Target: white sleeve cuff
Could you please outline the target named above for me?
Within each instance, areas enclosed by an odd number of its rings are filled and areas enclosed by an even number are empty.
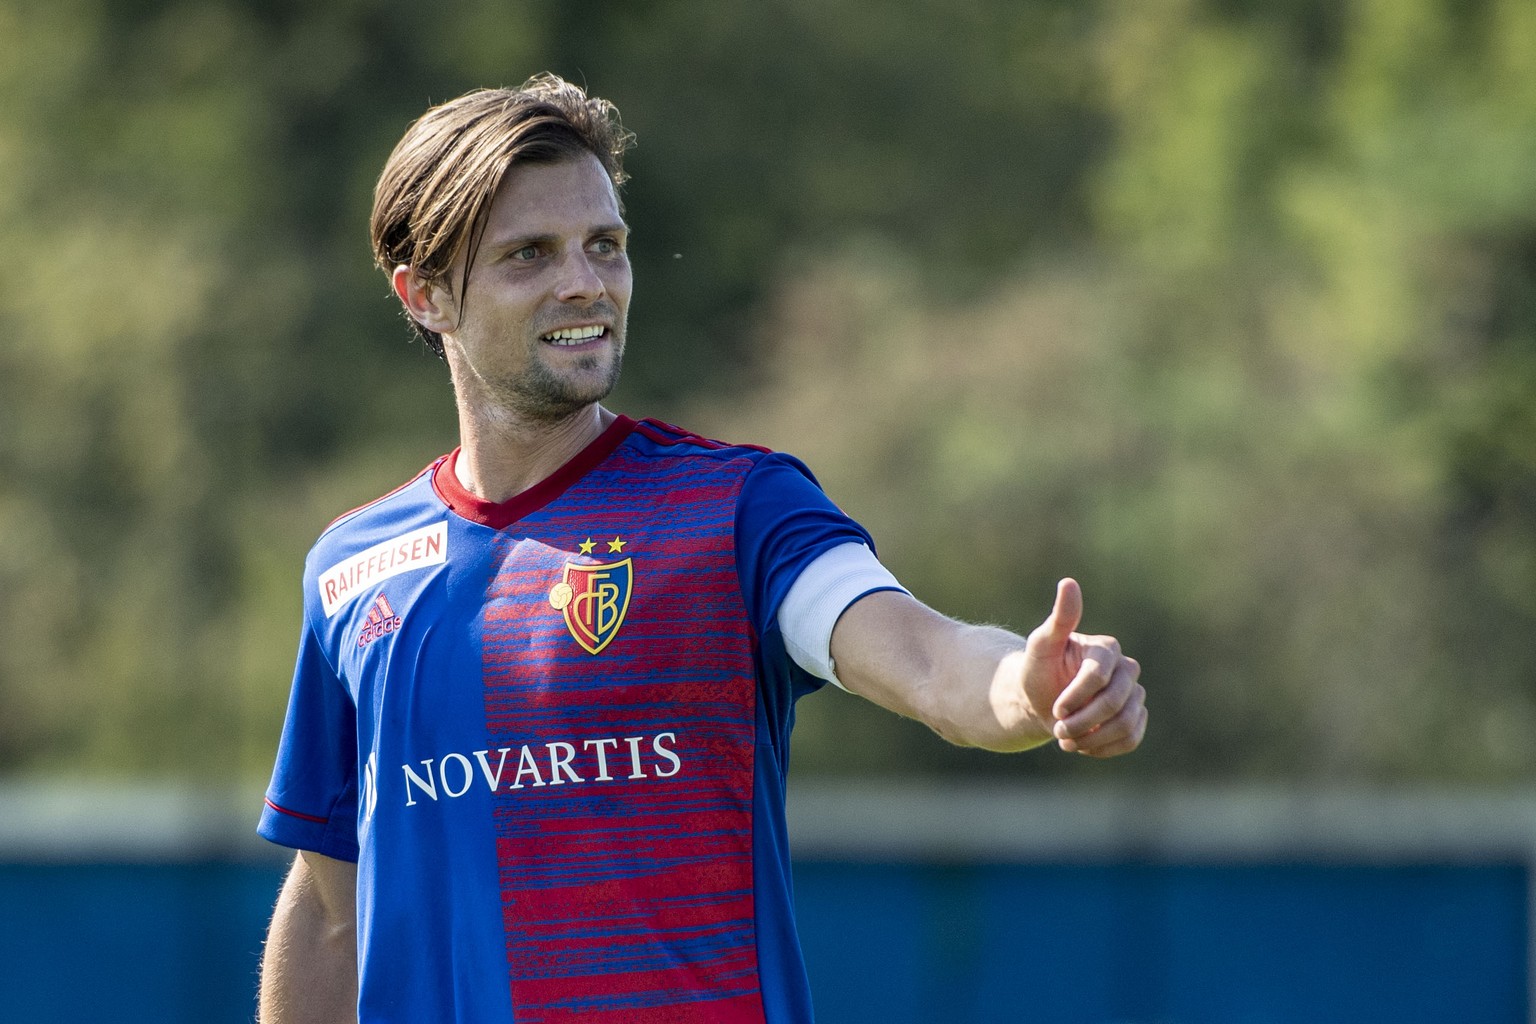
[[[831,634],[840,616],[855,601],[873,591],[890,590],[906,591],[865,544],[851,541],[825,551],[801,571],[781,604],[777,618],[787,651],[794,662],[810,674],[843,687],[836,675],[830,648]]]

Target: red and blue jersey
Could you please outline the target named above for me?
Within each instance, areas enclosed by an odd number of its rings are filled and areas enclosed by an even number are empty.
[[[306,564],[304,622],[290,705],[259,832],[274,842],[358,863],[359,1017],[364,1022],[798,1023],[811,1020],[810,998],[793,921],[783,785],[796,699],[823,684],[788,658],[775,616],[801,569],[833,547],[870,538],[827,499],[803,465],[785,455],[709,442],[661,423],[621,418],[553,476],[502,504],[482,502],[458,485],[451,453],[391,494],[336,521],[317,542]]]

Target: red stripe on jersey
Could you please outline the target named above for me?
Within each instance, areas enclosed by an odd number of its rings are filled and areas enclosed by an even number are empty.
[[[275,811],[299,819],[315,823],[324,824],[328,823],[328,817],[322,817],[305,814],[280,806],[268,798],[264,798],[265,804]]]
[[[745,472],[737,460],[643,455],[622,447],[596,471],[517,530],[501,534],[486,600],[483,634],[484,704],[489,745],[511,750],[495,799],[496,845],[513,1017],[545,1024],[762,1024],[752,867],[756,692],[751,636],[735,567],[734,509]],[[594,656],[578,645],[550,597],[570,562],[596,564],[632,558],[633,575],[623,620],[608,647]],[[621,553],[578,554],[586,538],[624,541]]]
[[[712,450],[718,450],[728,448],[744,448],[765,453],[771,453],[771,449],[753,444],[733,444],[707,438],[666,422],[653,418],[647,418],[635,424],[635,431],[657,443],[667,445],[688,444]]]
[[[377,498],[346,512],[332,520],[326,528],[327,531],[343,521],[356,514],[380,503],[408,488],[426,474],[433,472],[449,455],[445,455],[438,458],[409,479],[389,492]]]

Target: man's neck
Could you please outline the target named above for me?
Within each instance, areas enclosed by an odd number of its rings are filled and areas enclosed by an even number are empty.
[[[463,488],[485,501],[502,503],[548,477],[597,438],[617,417],[596,402],[559,421],[531,422],[505,417],[474,415],[461,407],[459,415],[461,450],[455,464],[455,475]]]

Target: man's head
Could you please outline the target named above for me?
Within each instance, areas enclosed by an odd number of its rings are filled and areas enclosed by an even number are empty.
[[[625,179],[621,162],[634,137],[621,126],[617,111],[609,101],[587,96],[581,89],[551,74],[534,76],[517,89],[480,89],[433,108],[411,125],[388,160],[376,186],[370,233],[376,263],[389,275],[404,265],[425,285],[438,287],[463,298],[492,201],[508,169],[519,163],[544,164],[595,157],[616,191]],[[445,355],[441,335],[411,316],[413,327],[438,356]],[[457,262],[458,275],[449,275]]]

